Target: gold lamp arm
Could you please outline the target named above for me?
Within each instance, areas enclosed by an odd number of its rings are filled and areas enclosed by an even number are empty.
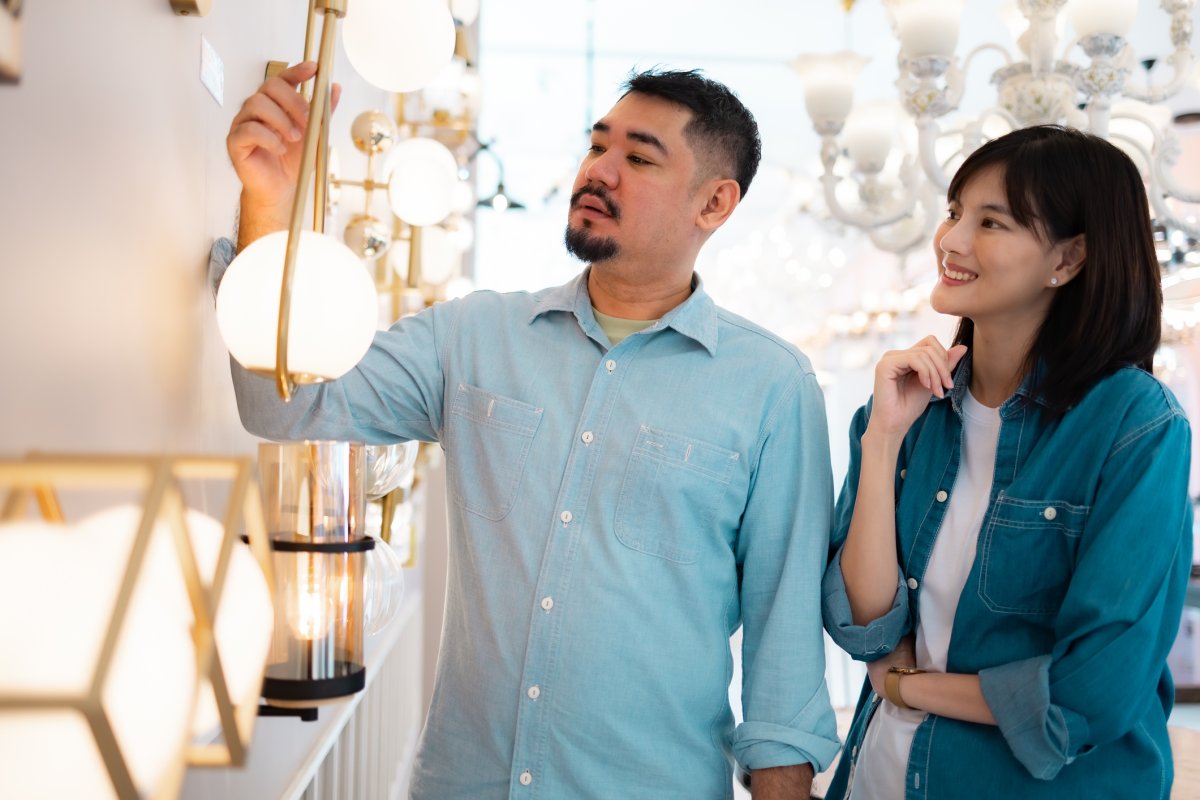
[[[313,173],[318,151],[328,134],[330,74],[332,66],[337,20],[345,15],[347,0],[315,0],[314,8],[324,14],[316,74],[313,80],[312,108],[320,113],[311,113],[305,130],[297,189],[292,209],[281,284],[276,350],[277,354],[275,376],[279,395],[285,402],[290,400],[294,386],[287,369],[287,352],[293,278],[310,178]]]

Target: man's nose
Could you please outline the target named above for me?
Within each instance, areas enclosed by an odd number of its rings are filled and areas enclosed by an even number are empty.
[[[613,189],[619,181],[619,174],[616,168],[616,161],[610,150],[600,154],[585,164],[584,176],[588,183],[598,183]]]

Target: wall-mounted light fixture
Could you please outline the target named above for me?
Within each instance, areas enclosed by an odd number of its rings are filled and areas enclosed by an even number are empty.
[[[313,109],[304,133],[297,186],[288,231],[269,234],[250,245],[229,265],[218,294],[218,324],[232,356],[248,369],[273,376],[280,396],[288,401],[297,383],[315,383],[339,377],[355,365],[368,348],[374,334],[377,309],[373,283],[356,254],[339,241],[323,235],[328,179],[328,140],[330,120],[330,79],[338,20],[347,17],[344,45],[352,64],[371,83],[392,91],[407,91],[419,86],[450,60],[454,46],[454,24],[444,0],[412,0],[403,4],[382,0],[355,0],[352,14],[347,15],[347,0],[310,0],[306,43],[313,41],[317,13],[323,16],[311,101]],[[317,176],[314,194],[314,231],[302,231],[304,211],[314,170]],[[263,319],[263,307],[279,309],[275,319]]]
[[[8,489],[0,524],[0,606],[13,610],[0,630],[0,797],[69,797],[172,798],[178,793],[185,765],[243,764],[251,737],[271,624],[269,581],[261,568],[270,564],[252,465],[247,459],[204,457],[39,456],[20,461],[0,461],[0,486]],[[110,508],[68,525],[59,491],[138,494],[141,505]],[[186,508],[181,484],[193,480],[228,481],[229,499],[224,524]],[[252,545],[248,550],[238,540],[243,525]],[[28,510],[35,502],[39,519],[29,519]]]
[[[275,578],[275,631],[261,693],[268,704],[286,708],[310,708],[343,699],[365,687],[364,644],[364,582],[366,554],[375,544],[375,539],[364,535],[365,495],[365,463],[363,446],[346,442],[313,441],[259,444],[259,468]]]

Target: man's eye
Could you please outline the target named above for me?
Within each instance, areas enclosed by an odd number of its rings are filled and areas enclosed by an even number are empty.
[[[629,156],[629,161],[636,164],[647,164],[651,162],[649,162],[641,157],[636,155]]]

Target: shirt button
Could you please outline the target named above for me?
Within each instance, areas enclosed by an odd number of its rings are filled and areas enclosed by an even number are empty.
[[[520,783],[525,786],[528,786],[532,783],[533,779],[532,773],[528,770],[526,770],[520,773],[519,779]]]
[[[906,478],[906,469],[901,469],[899,473],[899,475],[902,480]]]
[[[573,518],[573,514],[569,511],[563,511],[560,515],[561,520],[565,525],[571,522]]]
[[[1054,520],[1057,515],[1056,509],[1051,506],[1044,509],[1043,515],[1046,520]]]
[[[936,499],[938,503],[944,502],[948,499],[949,495],[945,490],[939,490],[936,494]]]
[[[907,581],[907,585],[909,589],[914,590],[918,588],[919,582],[914,578],[910,577]]]
[[[614,359],[607,360],[605,365],[608,372],[611,373],[616,369],[617,364]]]
[[[594,434],[590,431],[584,431],[581,436],[582,441],[586,444],[591,444],[594,440]]]
[[[544,610],[549,611],[553,608],[554,604],[553,598],[548,596],[541,599],[540,605]]]
[[[535,700],[540,696],[540,687],[536,685],[530,687],[527,691],[527,695],[530,699]]]

